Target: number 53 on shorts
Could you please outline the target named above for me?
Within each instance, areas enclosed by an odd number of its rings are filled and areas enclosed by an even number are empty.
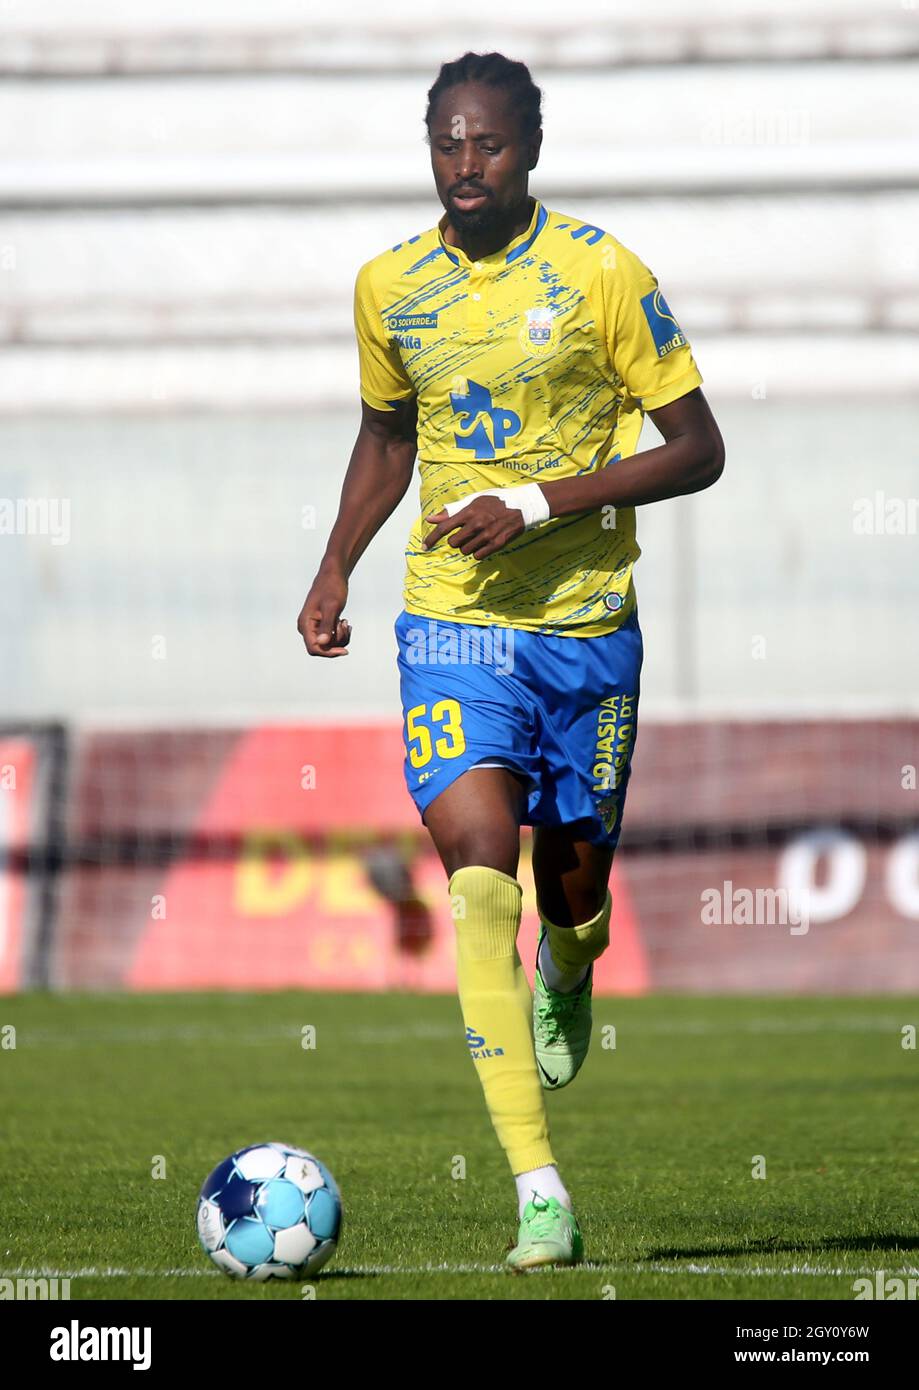
[[[466,749],[466,740],[462,725],[462,714],[460,704],[456,699],[447,698],[436,701],[429,709],[426,704],[418,704],[406,712],[406,746],[409,760],[413,768],[423,768],[430,762],[435,754],[440,758],[448,759],[460,756]]]

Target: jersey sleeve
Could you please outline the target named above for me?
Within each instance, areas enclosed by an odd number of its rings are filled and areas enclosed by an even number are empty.
[[[629,394],[647,411],[666,405],[701,385],[703,380],[693,357],[691,348],[660,290],[657,279],[636,255],[615,242],[614,264],[604,269],[604,298],[608,350],[613,367]]]
[[[415,389],[405,370],[397,348],[391,344],[384,331],[382,319],[373,291],[369,262],[361,268],[356,279],[354,295],[354,323],[358,346],[361,396],[372,408],[385,411],[395,409],[401,402],[415,395]]]

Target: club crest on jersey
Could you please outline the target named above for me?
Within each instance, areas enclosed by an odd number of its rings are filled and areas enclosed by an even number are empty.
[[[554,310],[550,307],[535,307],[525,311],[525,325],[521,329],[519,336],[520,343],[524,350],[531,353],[544,353],[554,350],[557,336],[554,327]]]

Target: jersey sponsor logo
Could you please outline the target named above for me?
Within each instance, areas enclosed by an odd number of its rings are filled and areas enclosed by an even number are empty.
[[[417,335],[403,334],[396,334],[393,339],[400,349],[417,350],[422,347],[422,341]]]
[[[520,416],[515,412],[493,406],[491,394],[484,386],[469,379],[465,382],[466,392],[450,391],[451,409],[459,417],[453,440],[457,448],[474,450],[475,459],[489,459],[496,457],[496,451],[504,448],[507,439],[519,433],[522,427]]]
[[[643,297],[640,302],[657,348],[658,356],[662,358],[675,349],[686,344],[686,340],[667,303],[659,289],[651,292]]]
[[[391,333],[406,332],[432,328],[436,328],[438,323],[438,311],[427,314],[396,314],[388,316],[386,320],[387,330]]]
[[[554,310],[550,307],[535,307],[525,311],[525,323],[518,336],[520,344],[524,351],[540,354],[555,350],[557,335],[554,329]]]

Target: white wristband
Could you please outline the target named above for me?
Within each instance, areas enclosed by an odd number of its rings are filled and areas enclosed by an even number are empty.
[[[507,507],[521,511],[525,530],[531,529],[550,518],[550,507],[541,488],[536,482],[502,489],[488,489],[473,493],[445,505],[444,509],[451,516],[471,503],[475,498],[483,496],[495,496],[501,499]]]

